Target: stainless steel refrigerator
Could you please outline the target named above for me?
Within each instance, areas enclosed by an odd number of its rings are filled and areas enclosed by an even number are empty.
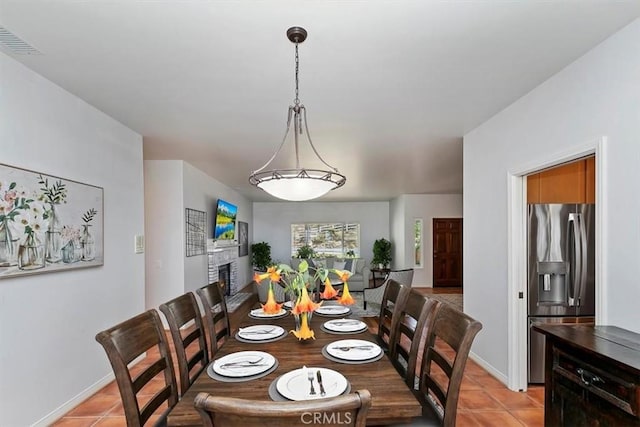
[[[529,326],[528,383],[544,383],[544,336],[532,330],[533,325],[543,323],[590,323],[594,321],[595,307],[595,204],[530,204],[528,208],[528,322]]]

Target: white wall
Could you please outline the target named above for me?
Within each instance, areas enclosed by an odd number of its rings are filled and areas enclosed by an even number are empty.
[[[186,257],[185,246],[185,208],[207,212],[207,238],[212,239],[215,218],[216,200],[220,198],[238,206],[238,220],[252,224],[252,204],[248,199],[186,162],[179,160],[144,160],[145,182],[145,212],[147,240],[146,263],[148,271],[146,283],[147,308],[156,308],[161,304],[186,292],[193,291],[208,283],[207,263],[209,258],[205,255]],[[238,280],[241,287],[250,282],[252,273],[250,258],[246,256],[238,259]]]
[[[145,264],[146,268],[145,287],[145,305],[147,309],[156,308],[161,304],[183,293],[184,289],[185,266],[182,260],[185,254],[184,245],[184,213],[181,196],[183,191],[183,162],[175,160],[144,160],[144,166],[145,234],[146,245]]]
[[[272,258],[276,261],[288,263],[291,257],[291,223],[320,222],[355,222],[360,224],[361,235],[360,239],[361,257],[365,258],[367,263],[371,263],[373,242],[377,239],[382,238],[389,239],[389,202],[253,202],[253,238],[250,243],[265,241],[271,245]]]
[[[608,292],[604,302],[607,315],[601,322],[640,332],[636,303],[640,300],[640,222],[639,218],[640,206],[640,141],[640,19],[631,24],[605,41],[530,93],[464,137],[464,310],[485,325],[474,345],[474,352],[500,372],[507,375],[507,204],[507,174],[509,170],[545,161],[554,153],[563,154],[602,136],[608,136],[607,152],[604,176],[606,199],[596,201],[605,204],[604,232],[608,235],[606,252],[605,281]]]
[[[420,217],[423,221],[423,268],[414,269],[413,287],[433,287],[433,281],[433,218],[461,218],[463,213],[462,202],[462,194],[415,195],[411,194],[398,197],[392,201],[392,207],[396,204],[401,205],[402,209],[396,209],[400,213],[395,219],[392,213],[392,237],[395,246],[402,246],[395,251],[393,265],[395,269],[414,268],[414,221]]]
[[[252,202],[235,191],[187,163],[183,161],[184,167],[183,171],[184,181],[183,192],[184,208],[189,208],[207,212],[207,238],[213,238],[213,232],[217,199],[222,199],[238,206],[237,220],[252,224]],[[184,291],[191,291],[208,284],[207,261],[207,256],[200,256],[186,257],[183,244],[182,255],[184,259]],[[252,268],[249,255],[238,258],[238,283],[240,289],[252,280]],[[251,241],[252,227],[249,227],[249,241]]]
[[[0,280],[0,426],[23,426],[35,423],[58,409],[65,412],[62,406],[96,384],[111,372],[104,350],[94,339],[96,333],[144,310],[144,256],[134,254],[134,235],[144,233],[143,198],[142,141],[139,135],[0,52],[0,162],[97,186],[104,187],[104,266],[100,267],[4,279]]]
[[[396,269],[400,269],[404,268],[405,260],[405,244],[406,240],[405,223],[405,208],[404,195],[402,195],[390,201],[390,240],[392,244],[392,257],[391,268]]]

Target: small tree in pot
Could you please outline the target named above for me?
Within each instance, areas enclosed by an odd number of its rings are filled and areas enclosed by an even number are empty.
[[[251,254],[252,264],[257,272],[258,271],[265,272],[272,263],[271,254],[271,249],[270,245],[266,242],[259,242],[251,245]]]
[[[382,238],[375,241],[373,247],[373,255],[372,264],[384,268],[388,267],[392,260],[391,251],[392,246],[390,241],[384,238]]]

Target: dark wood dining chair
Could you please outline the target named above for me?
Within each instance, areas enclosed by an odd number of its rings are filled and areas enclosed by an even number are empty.
[[[156,310],[150,310],[97,334],[95,338],[104,347],[113,370],[119,390],[128,427],[142,427],[162,405],[166,403],[168,408],[160,416],[160,423],[166,414],[178,401],[178,390],[171,356],[166,336],[159,315]],[[157,381],[151,381],[159,375],[164,381],[164,386],[147,399],[146,395],[156,390]],[[146,352],[146,358],[130,369],[128,364]],[[140,373],[140,367],[145,367]],[[142,402],[147,402],[140,408]]]
[[[194,380],[206,367],[209,361],[209,356],[206,338],[206,333],[195,296],[189,292],[163,304],[159,307],[167,320],[174,345],[180,376],[180,392],[183,396]],[[191,322],[194,322],[190,326],[184,327]]]
[[[390,349],[392,324],[394,310],[399,306],[402,306],[409,294],[409,288],[393,280],[387,282],[386,288],[381,303],[378,324],[377,340],[384,350],[388,351]]]
[[[318,425],[327,426],[344,426],[365,427],[367,414],[371,404],[371,396],[368,390],[361,390],[339,397],[314,400],[279,402],[250,400],[227,397],[211,396],[206,393],[198,393],[193,404],[200,414],[205,427],[269,427]]]
[[[418,389],[414,391],[423,408],[423,418],[433,420],[446,427],[455,427],[459,394],[465,368],[471,346],[476,335],[482,328],[482,324],[448,304],[442,303],[438,309],[431,329],[425,343]]]
[[[441,302],[426,297],[415,290],[411,289],[402,304],[398,304],[394,312],[392,321],[390,341],[389,358],[396,369],[404,379],[406,383],[412,390],[416,385],[417,362],[422,338],[432,329],[434,319]]]
[[[219,283],[215,282],[196,290],[202,304],[204,313],[205,320],[209,334],[210,356],[212,360],[218,349],[231,334],[231,328],[229,315],[223,291]]]

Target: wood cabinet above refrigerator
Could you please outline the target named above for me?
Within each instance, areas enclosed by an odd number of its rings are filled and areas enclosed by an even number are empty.
[[[527,204],[572,203],[595,203],[595,157],[590,157],[585,159],[580,160],[542,171],[538,173],[532,174],[527,177]]]

